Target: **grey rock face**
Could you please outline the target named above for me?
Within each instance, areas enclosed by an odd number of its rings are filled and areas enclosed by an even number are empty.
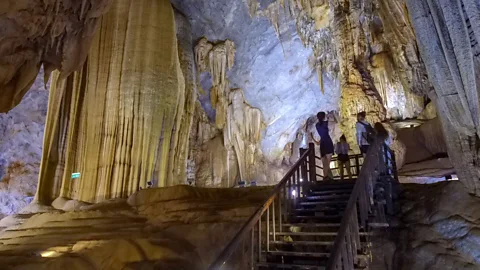
[[[471,269],[480,269],[480,234],[478,228],[480,215],[479,198],[468,194],[461,182],[457,181],[452,181],[428,185],[411,184],[402,186],[403,191],[400,196],[401,210],[398,215],[398,223],[385,231],[384,235],[374,240],[374,265],[370,269],[401,269],[410,270],[437,269],[448,270]]]
[[[308,117],[318,112],[338,109],[340,92],[338,82],[324,74],[325,94],[321,94],[316,69],[309,64],[309,60],[313,55],[311,49],[304,47],[296,31],[294,19],[282,24],[280,41],[270,22],[265,18],[250,18],[246,4],[240,0],[221,0],[209,1],[187,0],[172,0],[173,5],[191,20],[194,42],[204,36],[209,40],[218,41],[229,39],[235,43],[237,51],[233,68],[228,74],[231,88],[240,88],[244,90],[246,100],[251,106],[261,109],[267,127],[262,138],[261,148],[266,158],[272,161],[277,160],[281,155],[287,143],[294,141],[296,132],[304,123]],[[206,93],[198,98],[210,116],[212,118],[208,95],[209,86],[208,79],[200,79],[202,86]],[[200,73],[200,78],[206,77]]]
[[[27,205],[32,200],[36,190],[42,150],[42,144],[48,100],[48,92],[45,88],[43,81],[43,71],[41,71],[37,77],[36,81],[18,106],[7,113],[0,114],[0,216],[12,214],[17,212]]]

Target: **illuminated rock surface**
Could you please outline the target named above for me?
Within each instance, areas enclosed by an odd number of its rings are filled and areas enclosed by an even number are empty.
[[[176,186],[159,189],[147,189],[133,195],[128,199],[114,200],[91,206],[87,205],[77,208],[75,212],[51,211],[47,213],[32,215],[21,214],[2,220],[0,226],[10,225],[7,229],[0,232],[0,261],[2,269],[154,269],[140,267],[157,267],[155,269],[205,269],[241,226],[265,199],[271,188],[215,189],[203,189],[185,186]]]
[[[147,182],[154,181],[153,186],[163,186],[184,183],[179,175],[185,176],[186,148],[181,146],[188,142],[191,114],[184,116],[185,111],[190,105],[186,105],[185,80],[179,62],[174,13],[168,0],[134,2],[126,1],[115,1],[107,14],[102,18],[99,30],[93,40],[88,60],[83,69],[62,80],[57,72],[53,77],[49,103],[42,161],[36,198],[41,203],[48,204],[58,197],[72,198],[87,202],[95,202],[118,197],[126,197],[141,188],[147,187]],[[80,179],[71,179],[74,172],[80,172]],[[185,166],[176,175],[176,165]]]

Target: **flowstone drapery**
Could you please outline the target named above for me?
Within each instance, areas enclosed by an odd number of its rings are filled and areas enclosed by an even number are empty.
[[[181,174],[175,171],[177,164],[186,164],[186,156],[192,109],[192,94],[185,94],[185,81],[179,61],[174,14],[169,0],[120,0],[114,2],[110,10],[102,19],[86,63],[82,69],[63,80],[57,72],[52,81],[44,143],[44,150],[36,199],[41,203],[49,203],[57,197],[64,197],[90,202],[96,202],[111,198],[128,196],[140,188],[145,188],[148,182],[154,180],[153,186],[171,185],[183,180],[173,179]],[[80,172],[80,178],[72,180],[72,173]],[[180,58],[189,57],[184,51]]]
[[[228,40],[214,44],[210,43],[206,38],[201,38],[194,49],[198,70],[210,72],[212,79],[212,86],[210,93],[212,107],[215,108],[215,126],[223,135],[223,147],[218,150],[219,137],[213,137],[205,143],[217,149],[207,155],[211,155],[210,160],[196,157],[205,166],[213,168],[212,181],[215,187],[224,182],[230,185],[238,179],[245,181],[250,181],[256,179],[258,166],[255,162],[262,156],[259,145],[261,132],[263,128],[262,115],[259,109],[251,107],[245,100],[242,89],[230,89],[228,80],[225,73],[233,67],[235,54],[235,46],[233,42]],[[199,167],[201,178],[206,178],[202,168]],[[202,124],[207,130],[211,129],[206,124]],[[214,164],[212,158],[217,160]],[[202,156],[202,152],[196,155]],[[219,161],[220,156],[223,160]],[[239,174],[237,178],[237,169]],[[198,121],[201,123],[206,121]]]
[[[224,131],[224,140],[225,146],[230,155],[234,151],[237,158],[240,176],[240,179],[244,181],[254,179],[256,175],[256,166],[255,162],[260,154],[258,145],[262,129],[262,115],[260,110],[252,107],[246,103],[242,89],[231,89],[229,96],[229,103],[227,115],[227,125]]]
[[[262,10],[258,0],[249,0],[247,1],[251,16],[265,16],[269,18],[277,32],[283,17],[290,16],[296,19],[298,33],[305,45],[313,48],[315,59],[310,60],[312,68],[317,70],[321,92],[325,91],[322,81],[325,75],[339,78],[342,95],[340,105],[342,130],[350,141],[355,141],[354,129],[357,111],[366,111],[369,122],[375,122],[393,118],[398,119],[414,117],[421,113],[424,104],[422,95],[426,94],[430,87],[421,61],[417,51],[414,35],[401,0],[390,1],[382,0],[353,0],[337,1],[313,0],[275,0]]]

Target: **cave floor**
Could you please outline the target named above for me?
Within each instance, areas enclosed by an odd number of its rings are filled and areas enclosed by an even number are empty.
[[[31,214],[20,214],[6,218],[2,223],[9,224],[0,234],[0,259],[1,269],[136,269],[140,267],[164,267],[168,269],[204,269],[214,258],[268,195],[271,189],[267,187],[259,187],[236,189],[206,189],[183,186],[144,190],[131,196],[128,200],[117,200],[89,206],[77,211],[64,211],[54,210],[45,213]]]

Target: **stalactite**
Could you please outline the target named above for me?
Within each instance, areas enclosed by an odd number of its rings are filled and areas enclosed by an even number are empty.
[[[178,182],[170,179],[175,175],[171,159],[179,158],[176,151],[185,151],[182,140],[188,140],[189,122],[185,113],[185,106],[191,106],[185,94],[185,83],[179,62],[174,15],[169,1],[165,0],[121,0],[115,1],[111,9],[102,19],[101,26],[94,39],[84,71],[74,73],[65,80],[56,75],[52,83],[45,135],[44,147],[37,199],[42,203],[48,203],[60,196],[91,202],[96,202],[111,198],[128,196],[153,179],[157,179],[157,187]],[[80,179],[71,179],[72,172],[80,172]],[[65,161],[65,167],[59,166]]]
[[[224,41],[214,45],[210,43],[204,38],[202,38],[195,47],[195,58],[199,69],[204,71],[208,70],[212,77],[212,88],[210,92],[210,96],[212,105],[216,110],[216,124],[217,128],[222,129],[224,128],[226,119],[225,118],[228,105],[229,83],[226,77],[226,72],[233,67],[236,49],[234,43],[229,40]]]
[[[196,164],[202,164],[207,167],[212,168],[213,173],[208,175],[202,170],[197,172],[198,178],[202,178],[201,182],[208,182],[214,186],[218,186],[221,180],[233,184],[237,177],[237,167],[242,181],[252,180],[255,176],[257,166],[255,162],[260,154],[259,145],[261,131],[264,127],[260,110],[250,107],[245,100],[241,89],[230,89],[229,82],[226,76],[226,72],[233,67],[236,49],[234,43],[229,40],[215,44],[210,51],[205,53],[205,48],[209,48],[208,43],[205,39],[201,39],[195,48],[196,55],[195,58],[198,61],[204,61],[204,55],[208,52],[209,60],[208,65],[212,80],[212,87],[210,91],[211,104],[215,109],[215,127],[223,132],[223,147],[218,150],[218,136],[207,143],[216,145],[209,145],[217,150],[216,155],[209,159],[205,158],[203,153],[197,153]],[[209,129],[208,125],[203,124],[198,129],[204,128]],[[217,160],[219,156],[224,157],[222,161]],[[208,150],[209,155],[215,154]],[[203,63],[196,63],[202,67]],[[204,122],[198,119],[199,123]]]
[[[266,16],[270,21],[274,28],[278,38],[280,41],[280,35],[279,16],[280,10],[279,6],[279,2],[274,2],[270,4],[265,11],[265,14]]]
[[[199,40],[199,41],[195,47],[195,61],[197,65],[197,68],[199,72],[203,72],[208,71],[208,55],[211,50],[212,50],[213,46],[205,37],[204,37]]]
[[[247,1],[247,5],[250,17],[253,18],[255,17],[258,9],[259,4],[258,0],[245,0]]]
[[[229,96],[229,105],[228,109],[226,130],[224,130],[224,141],[226,149],[230,151],[234,150],[238,163],[241,180],[245,181],[254,179],[255,173],[255,164],[260,136],[262,128],[262,116],[260,110],[252,107],[246,103],[242,89],[232,89]]]

